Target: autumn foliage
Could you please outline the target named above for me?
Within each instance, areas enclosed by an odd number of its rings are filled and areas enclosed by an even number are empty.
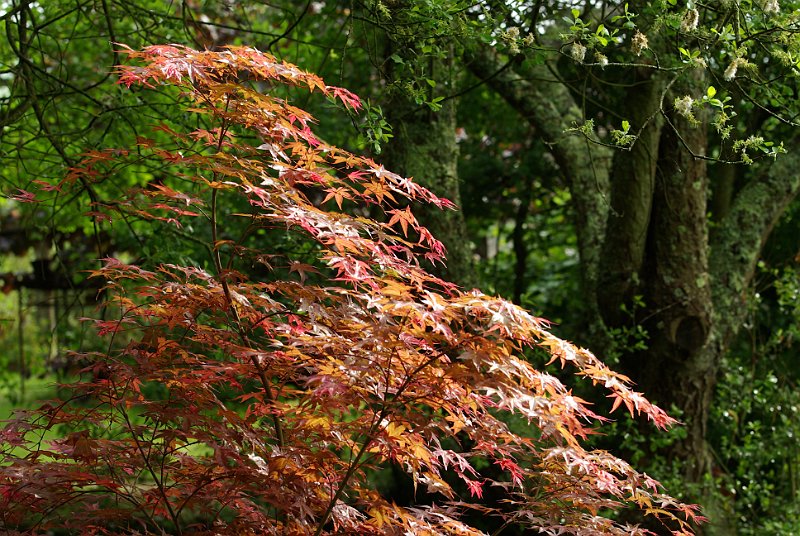
[[[547,322],[501,299],[462,290],[426,272],[420,262],[444,263],[444,247],[414,218],[413,205],[423,202],[451,210],[451,203],[370,160],[326,144],[312,132],[313,117],[274,94],[289,87],[320,93],[356,111],[358,97],[250,47],[204,53],[173,45],[126,51],[131,63],[119,69],[124,86],[175,88],[200,127],[190,131],[163,123],[133,149],[92,152],[63,181],[35,194],[40,198],[102,182],[118,168],[138,162],[156,163],[163,176],[111,203],[94,205],[89,215],[100,224],[131,219],[157,221],[206,246],[207,258],[192,265],[165,264],[147,269],[108,257],[92,275],[104,282],[109,297],[96,329],[107,339],[107,350],[80,357],[87,365],[71,397],[16,416],[0,433],[5,460],[0,468],[0,530],[37,533],[55,529],[102,533],[176,533],[310,535],[333,534],[484,534],[468,524],[471,513],[550,534],[647,534],[599,514],[635,507],[659,519],[677,534],[690,534],[697,512],[663,493],[655,481],[609,453],[584,448],[585,437],[605,421],[530,356],[545,356],[606,390],[613,403],[664,428],[675,422],[592,354],[550,334]],[[409,475],[420,501],[400,507],[372,484],[377,470],[392,465]],[[264,231],[304,237],[316,262],[258,249],[257,232]],[[511,418],[526,424],[524,435],[511,430]]]

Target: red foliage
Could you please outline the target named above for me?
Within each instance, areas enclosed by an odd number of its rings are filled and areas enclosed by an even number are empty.
[[[581,441],[604,421],[556,378],[533,367],[522,354],[535,347],[607,390],[617,405],[647,416],[661,429],[675,422],[589,352],[549,334],[546,322],[501,299],[459,289],[425,272],[416,259],[443,261],[444,248],[415,218],[408,203],[422,202],[448,208],[452,203],[366,159],[328,145],[311,133],[312,116],[259,89],[291,85],[322,93],[356,109],[360,101],[346,90],[327,86],[317,77],[251,48],[235,47],[219,52],[199,52],[174,45],[126,51],[136,65],[120,67],[120,83],[126,86],[177,86],[211,125],[185,134],[163,124],[156,134],[172,142],[138,139],[137,151],[150,161],[160,161],[170,178],[99,209],[192,227],[195,241],[206,234],[211,268],[165,264],[150,270],[109,259],[93,275],[104,279],[121,312],[117,322],[98,321],[98,329],[109,338],[109,351],[90,356],[92,377],[74,387],[76,396],[18,416],[0,434],[6,460],[0,469],[0,529],[36,532],[58,527],[100,533],[321,534],[483,534],[464,521],[463,513],[471,509],[550,534],[644,534],[648,531],[610,521],[598,513],[631,506],[656,516],[678,533],[687,534],[700,518],[694,509],[660,492],[658,483],[607,452],[586,450]],[[317,244],[318,261],[313,265],[291,258],[262,282],[246,275],[255,262],[271,269],[284,261],[241,240],[220,240],[222,200],[247,200],[251,212],[225,216],[245,219],[247,230],[285,228],[302,233]],[[370,470],[393,463],[436,500],[431,504],[401,508],[371,487]],[[93,152],[58,188],[67,188],[79,176],[92,181],[137,152]],[[383,209],[386,223],[342,211],[343,204]],[[512,413],[530,423],[527,436],[513,432],[504,419]],[[473,502],[491,489],[505,497],[502,503]],[[476,470],[477,459],[487,460],[493,471]]]

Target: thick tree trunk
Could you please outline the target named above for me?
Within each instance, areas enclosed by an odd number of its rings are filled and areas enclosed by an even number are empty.
[[[553,77],[543,66],[526,71],[523,75],[502,66],[489,49],[479,49],[469,54],[466,62],[474,75],[483,80],[527,120],[549,149],[572,195],[579,254],[581,261],[581,288],[585,301],[581,323],[590,328],[585,343],[602,338],[602,334],[591,332],[599,317],[596,295],[599,262],[609,206],[609,170],[613,153],[608,148],[593,144],[579,135],[566,133],[566,129],[582,121],[582,114],[566,87],[555,80],[533,84],[529,79],[546,80]]]
[[[440,109],[435,111],[428,106],[414,101],[409,95],[396,88],[403,83],[398,83],[386,107],[387,118],[392,126],[394,136],[386,147],[387,166],[397,173],[413,178],[437,195],[448,199],[457,205],[462,205],[458,175],[458,144],[456,140],[456,105],[453,99],[445,101]],[[473,288],[477,283],[473,265],[472,250],[463,213],[459,210],[440,210],[435,207],[422,207],[416,211],[418,219],[447,247],[447,262],[445,266],[433,266],[433,271],[448,280],[467,288]],[[448,60],[425,58],[425,72],[445,92],[451,92],[454,85],[452,57]],[[419,57],[410,44],[394,42],[388,44],[385,56],[398,55],[411,65]],[[435,97],[434,87],[430,87],[429,102]],[[393,73],[389,72],[390,81],[394,83]],[[387,65],[392,66],[393,62],[387,60]]]
[[[721,222],[730,212],[735,190],[735,186],[737,175],[737,165],[718,163],[710,166],[710,175],[712,186],[712,197],[710,207],[710,211],[714,222]]]
[[[704,348],[712,327],[713,306],[708,273],[707,179],[705,161],[691,156],[689,149],[696,154],[704,154],[707,143],[705,126],[691,127],[672,117],[672,123],[680,129],[682,141],[672,126],[664,129],[661,138],[646,253],[640,276],[644,308],[642,312],[643,323],[648,335],[648,347],[645,352],[627,355],[622,364],[650,397],[668,408],[673,404],[682,409],[688,438],[671,454],[689,462],[685,467],[689,481],[698,482],[710,468],[710,458],[705,443],[707,418],[719,360],[710,358]]]
[[[660,78],[648,74],[629,88],[624,100],[629,103],[628,117],[632,130],[639,133],[636,141],[629,151],[618,150],[613,161],[611,192],[611,209],[608,214],[608,223],[604,237],[600,262],[600,277],[595,291],[604,321],[613,327],[627,320],[621,306],[631,304],[635,295],[641,294],[640,274],[644,264],[656,179],[656,169],[659,157],[659,143],[663,121],[659,112],[665,84]]]
[[[434,111],[430,105],[436,97],[448,95],[454,91],[455,83],[454,56],[443,58],[424,53],[420,48],[421,40],[414,32],[419,30],[416,24],[403,25],[414,3],[401,0],[390,5],[392,23],[401,25],[385,35],[383,72],[388,88],[389,99],[385,106],[387,118],[393,129],[393,136],[386,147],[386,165],[395,172],[413,178],[439,196],[446,198],[461,207],[461,200],[458,173],[458,146],[456,138],[456,102],[454,98],[442,102],[440,109]],[[415,212],[418,218],[444,245],[447,250],[446,265],[430,267],[434,273],[467,289],[477,285],[473,263],[473,255],[463,214],[460,210],[440,210],[435,207],[422,207]],[[438,47],[452,49],[452,44],[439,42]],[[398,66],[397,57],[402,60]]]
[[[435,112],[416,104],[399,95],[388,107],[388,117],[393,127],[393,138],[386,148],[387,165],[395,172],[412,177],[438,195],[460,205],[460,189],[457,170],[458,150],[456,139],[456,117],[454,101],[449,101],[439,110]],[[449,280],[469,289],[476,284],[473,265],[471,244],[467,236],[465,220],[461,211],[445,211],[432,207],[424,207],[417,210],[418,217],[447,248],[447,264],[443,267],[434,267],[435,271]]]
[[[707,143],[705,128],[690,128],[676,120],[681,139],[673,128],[665,129],[662,138],[647,255],[641,277],[644,291],[644,325],[649,335],[647,352],[629,355],[622,363],[649,396],[667,408],[673,404],[682,410],[687,433],[686,439],[674,447],[671,455],[686,462],[685,469],[688,482],[701,482],[713,465],[706,441],[707,420],[721,361],[746,314],[749,290],[760,253],[770,232],[800,187],[800,178],[792,169],[798,157],[786,156],[768,166],[762,177],[753,178],[735,198],[727,215],[722,219],[711,243],[708,236],[706,167],[704,160],[692,157],[684,144],[696,154],[703,154]]]

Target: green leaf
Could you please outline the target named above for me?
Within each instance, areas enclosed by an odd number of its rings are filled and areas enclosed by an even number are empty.
[[[716,95],[717,91],[715,87],[713,86],[709,86],[707,90],[707,97],[710,99],[714,97]]]
[[[627,133],[628,132],[630,128],[630,124],[629,121],[625,120],[623,120],[622,123],[622,128],[623,132]]]
[[[580,15],[580,11],[577,9],[572,9],[571,12],[573,16],[574,19],[578,19]]]

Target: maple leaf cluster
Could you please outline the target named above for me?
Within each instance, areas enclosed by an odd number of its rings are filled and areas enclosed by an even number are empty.
[[[88,365],[70,397],[15,416],[0,433],[5,462],[0,467],[0,529],[42,533],[55,528],[88,533],[179,533],[307,535],[350,534],[483,535],[468,522],[470,512],[551,534],[648,534],[648,530],[614,521],[600,514],[632,506],[659,519],[676,534],[688,534],[701,518],[693,507],[664,494],[658,483],[607,452],[586,449],[584,438],[605,421],[556,377],[538,369],[524,357],[534,347],[606,390],[614,403],[665,428],[675,422],[588,351],[550,334],[547,323],[506,301],[474,291],[466,292],[426,272],[419,261],[444,262],[444,247],[414,218],[413,204],[426,202],[449,210],[453,204],[370,160],[327,144],[312,133],[313,117],[272,94],[272,88],[291,86],[317,92],[357,109],[358,98],[270,55],[245,47],[201,52],[178,46],[156,46],[137,51],[125,49],[132,63],[119,68],[121,85],[178,88],[207,127],[185,132],[163,123],[150,138],[140,137],[133,151],[94,151],[46,194],[101,181],[126,160],[154,162],[168,178],[131,192],[115,202],[93,206],[89,216],[104,222],[135,217],[182,229],[191,227],[194,241],[205,241],[209,258],[207,265],[164,264],[148,269],[108,257],[92,275],[103,280],[119,317],[97,321],[97,330],[108,339],[108,350],[81,357]],[[253,244],[254,229],[289,230],[315,243],[316,261],[284,259]],[[389,464],[410,475],[420,503],[402,507],[378,492],[369,476]],[[233,218],[244,223],[240,239],[221,238]],[[528,426],[526,435],[511,430],[507,415],[520,416]],[[242,212],[223,214],[220,207],[238,203]]]

